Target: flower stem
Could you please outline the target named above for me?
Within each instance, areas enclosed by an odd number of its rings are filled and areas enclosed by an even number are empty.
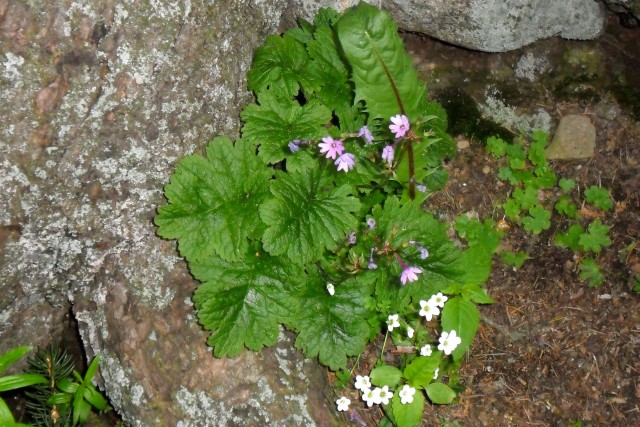
[[[379,359],[379,360],[383,361],[384,350],[386,345],[386,342],[388,337],[389,331],[387,330],[381,351],[381,353]]]
[[[405,268],[405,271],[408,267],[403,261],[397,253],[394,253],[396,260],[400,263],[404,270]]]

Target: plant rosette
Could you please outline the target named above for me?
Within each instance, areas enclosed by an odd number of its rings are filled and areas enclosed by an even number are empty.
[[[297,334],[295,346],[333,370],[345,370],[351,357],[359,356],[377,334],[383,331],[397,344],[412,342],[416,350],[395,383],[376,383],[379,374],[371,373],[372,388],[359,384],[367,405],[382,404],[388,417],[398,425],[413,425],[426,395],[433,403],[451,403],[455,394],[447,384],[433,381],[436,369],[458,363],[469,347],[479,325],[478,305],[492,302],[482,287],[490,272],[493,251],[480,244],[462,250],[447,237],[448,226],[422,207],[447,180],[441,161],[456,154],[455,142],[446,132],[446,115],[441,105],[429,101],[390,15],[364,2],[342,13],[323,8],[312,23],[301,20],[298,27],[268,38],[256,52],[247,81],[257,100],[242,111],[242,137],[235,142],[220,136],[209,143],[205,155],[193,154],[181,159],[164,192],[169,203],[159,208],[155,220],[160,237],[178,240],[178,249],[194,277],[201,282],[193,298],[200,322],[210,333],[208,342],[217,357],[233,357],[246,348],[254,351],[276,344],[281,324]],[[422,301],[431,302],[431,318],[437,318],[447,335],[438,343],[428,337],[419,313]],[[347,412],[350,402],[340,397],[336,401],[337,409]],[[427,344],[434,347],[429,356],[420,355]],[[427,378],[418,368],[427,366]]]

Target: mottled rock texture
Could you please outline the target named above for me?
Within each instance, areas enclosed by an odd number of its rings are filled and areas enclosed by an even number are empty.
[[[390,11],[398,21],[401,28],[411,31],[423,33],[447,42],[472,49],[491,52],[501,52],[516,49],[540,39],[556,36],[572,39],[592,39],[599,35],[603,29],[604,13],[602,4],[592,0],[566,0],[560,1],[538,0],[370,0],[368,2]],[[308,13],[313,13],[321,5],[342,8],[357,4],[359,0],[302,0]]]
[[[326,386],[323,368],[303,360],[287,341],[262,353],[248,352],[233,360],[215,360],[206,346],[206,335],[197,324],[190,300],[195,284],[175,252],[175,243],[158,239],[152,221],[158,205],[164,203],[162,189],[179,158],[202,147],[217,134],[237,135],[239,127],[238,111],[252,98],[246,91],[245,76],[255,48],[275,31],[290,4],[276,0],[164,1],[119,0],[93,1],[45,0],[0,0],[0,118],[0,337],[0,352],[20,344],[42,345],[58,340],[70,306],[77,319],[88,356],[102,353],[101,372],[110,401],[129,425],[332,425],[335,410],[321,394]]]

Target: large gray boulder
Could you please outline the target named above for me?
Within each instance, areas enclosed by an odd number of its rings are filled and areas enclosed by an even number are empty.
[[[488,52],[501,52],[516,49],[541,39],[558,36],[570,39],[593,39],[602,32],[604,20],[604,11],[601,4],[593,0],[565,0],[559,1],[541,0],[367,0],[370,3],[388,10],[398,21],[401,28],[406,30],[425,34],[455,45]],[[306,12],[312,16],[320,6],[345,8],[358,3],[358,0],[303,0]]]
[[[252,97],[246,90],[245,77],[255,48],[277,29],[290,4],[280,1],[221,0],[213,2],[201,0],[131,2],[122,0],[68,2],[63,0],[0,0],[0,154],[0,352],[21,344],[42,345],[59,340],[70,308],[77,319],[87,356],[101,353],[101,385],[128,425],[334,425],[334,407],[322,394],[327,385],[324,369],[300,356],[284,332],[279,347],[259,353],[247,352],[233,360],[214,359],[191,306],[191,295],[196,286],[176,252],[175,243],[159,239],[152,221],[158,205],[165,203],[162,190],[180,157],[202,148],[216,134],[238,135],[240,110]]]

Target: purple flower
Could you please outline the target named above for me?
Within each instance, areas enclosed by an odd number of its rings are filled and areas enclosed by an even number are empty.
[[[420,184],[416,186],[416,189],[421,192],[424,193],[428,192],[427,191],[427,189],[425,185]]]
[[[369,230],[372,230],[376,228],[376,223],[375,219],[370,217],[371,218],[367,218],[366,223]]]
[[[364,138],[366,143],[369,144],[373,142],[373,136],[372,134],[366,125],[361,127],[357,136],[360,137]]]
[[[357,242],[357,238],[356,233],[357,232],[353,231],[348,235],[348,244],[351,245],[355,245]]]
[[[323,138],[322,139],[323,143],[319,144],[320,149],[320,153],[322,154],[326,153],[326,158],[334,159],[338,156],[342,155],[344,151],[344,147],[341,140],[334,140],[332,137],[328,136]]]
[[[337,171],[342,171],[347,172],[353,168],[355,164],[355,156],[350,153],[344,153],[335,161],[335,165],[337,165]]]
[[[394,158],[394,149],[392,145],[387,145],[382,151],[382,159],[386,161],[391,165],[392,165]]]
[[[420,252],[420,259],[424,260],[425,259],[429,257],[429,253],[427,249],[424,247],[420,245],[417,246],[417,247]]]
[[[299,140],[294,140],[290,142],[289,141],[288,147],[292,153],[294,153],[298,152],[300,148],[299,145],[302,142]]]
[[[404,136],[408,131],[410,126],[408,118],[404,115],[397,115],[390,118],[392,123],[389,127],[392,133],[394,133],[396,138],[400,138]]]
[[[422,273],[422,269],[418,267],[413,266],[409,266],[405,268],[404,269],[401,275],[401,282],[404,286],[408,280],[408,282],[413,282],[417,280],[418,280],[418,278],[417,274]]]

